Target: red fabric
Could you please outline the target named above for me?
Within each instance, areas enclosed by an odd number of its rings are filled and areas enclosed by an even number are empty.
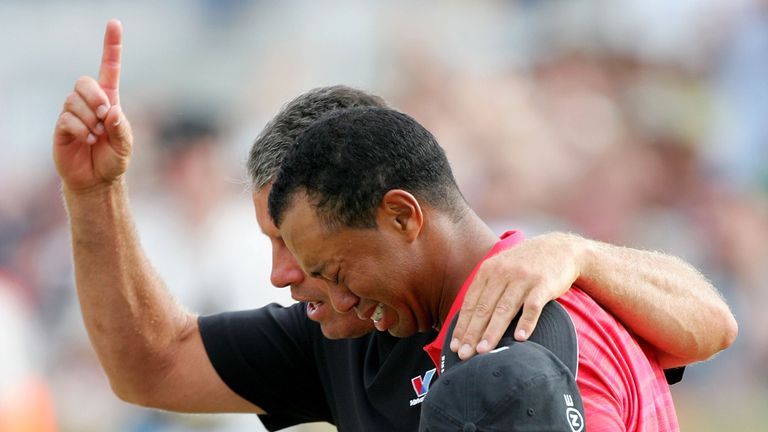
[[[584,403],[586,422],[589,431],[678,431],[679,427],[671,394],[662,369],[656,360],[655,353],[644,343],[636,339],[611,315],[580,289],[574,286],[557,301],[569,312],[576,328],[579,347],[579,364],[577,382]]]
[[[591,432],[613,431],[680,431],[671,394],[662,369],[657,362],[653,349],[633,337],[617,320],[578,287],[574,286],[558,300],[571,316],[577,332],[579,355],[577,382],[584,404],[587,430]],[[466,291],[483,261],[523,241],[522,232],[508,231],[501,238],[474,269],[463,285],[443,323],[449,323],[460,309]],[[441,329],[436,340],[423,348],[440,371],[440,353],[448,326]]]

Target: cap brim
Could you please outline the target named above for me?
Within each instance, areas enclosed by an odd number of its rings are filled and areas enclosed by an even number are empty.
[[[550,301],[543,308],[535,329],[527,340],[536,343],[550,350],[572,373],[575,379],[578,371],[578,342],[574,325],[567,311],[556,301]],[[441,371],[446,370],[461,361],[457,354],[450,350],[450,341],[458,319],[457,313],[449,327],[442,349],[442,364]],[[517,343],[526,343],[515,341],[513,333],[522,314],[522,309],[508,326],[497,347],[508,346]]]

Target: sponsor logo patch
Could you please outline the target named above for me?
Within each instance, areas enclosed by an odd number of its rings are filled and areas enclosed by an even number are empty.
[[[417,397],[417,398],[410,400],[410,407],[421,403],[428,392],[431,383],[436,371],[435,367],[425,372],[424,376],[416,376],[411,379],[412,387]]]

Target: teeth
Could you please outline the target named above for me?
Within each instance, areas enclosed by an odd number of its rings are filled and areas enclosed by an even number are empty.
[[[376,308],[374,312],[371,316],[372,321],[375,323],[379,322],[382,319],[384,311],[384,305],[381,303],[379,303]]]

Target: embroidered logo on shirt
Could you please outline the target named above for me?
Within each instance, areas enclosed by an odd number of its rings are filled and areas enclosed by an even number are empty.
[[[436,370],[437,369],[433,368],[425,372],[424,376],[417,376],[412,378],[411,381],[413,389],[417,396],[417,398],[410,400],[410,406],[414,406],[422,402],[426,394],[428,393],[429,387]]]

